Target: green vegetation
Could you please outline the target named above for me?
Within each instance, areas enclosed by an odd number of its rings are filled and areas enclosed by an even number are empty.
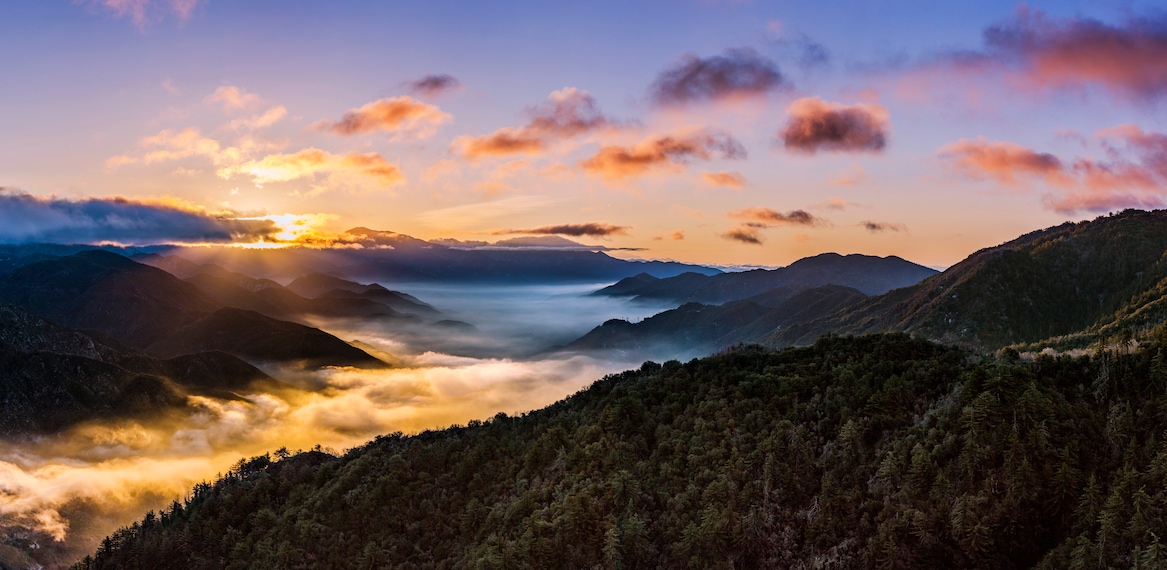
[[[782,329],[761,342],[770,346],[809,344],[823,333],[854,334],[893,331],[915,332],[931,339],[983,350],[1015,345],[1027,350],[1083,348],[1130,327],[1136,336],[1144,336],[1167,317],[1167,304],[1163,301],[1167,286],[1167,211],[1128,210],[1089,221],[1069,223],[1028,234],[1001,245],[979,251],[941,274],[857,304],[827,317]]]
[[[1167,423],[1167,346],[1151,341],[1134,350],[1024,361],[1008,350],[998,360],[899,334],[823,338],[811,347],[778,351],[747,347],[684,364],[674,361],[606,377],[569,399],[531,413],[411,436],[388,435],[337,458],[318,452],[245,459],[220,481],[198,486],[188,499],[114,534],[75,568],[586,568],[685,567],[1056,568],[1159,567],[1167,564]]]

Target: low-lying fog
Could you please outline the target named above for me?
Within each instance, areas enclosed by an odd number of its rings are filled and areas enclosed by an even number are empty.
[[[212,480],[241,459],[285,447],[292,451],[320,446],[342,451],[361,444],[378,434],[400,431],[410,433],[488,418],[499,412],[513,414],[540,408],[578,391],[608,373],[638,366],[639,360],[616,361],[593,355],[548,350],[573,340],[609,318],[641,319],[666,308],[584,295],[602,286],[490,286],[412,285],[395,287],[432,305],[454,319],[473,324],[475,329],[454,328],[403,333],[396,327],[370,321],[316,323],[345,340],[357,340],[395,366],[386,370],[329,369],[313,372],[266,369],[289,386],[285,389],[243,394],[235,401],[192,397],[190,410],[150,422],[130,421],[82,425],[67,432],[22,443],[0,442],[0,529],[12,540],[39,544],[37,559],[50,565],[70,562],[94,549],[100,539],[116,528],[185,496],[195,483]]]

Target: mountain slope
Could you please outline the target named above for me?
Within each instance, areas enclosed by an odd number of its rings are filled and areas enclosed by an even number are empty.
[[[167,360],[160,360],[125,347],[108,344],[106,340],[52,324],[18,307],[0,305],[0,434],[50,433],[81,421],[100,418],[150,415],[185,404],[187,393],[222,396],[260,382],[273,381],[267,375],[226,353],[198,353]]]
[[[245,318],[231,312],[221,315],[222,305],[194,287],[159,269],[134,262],[117,254],[95,250],[61,258],[32,264],[0,276],[0,303],[18,305],[49,320],[72,328],[98,331],[139,349],[163,348],[167,356],[221,350],[258,362],[281,361],[290,354],[280,346],[284,335],[294,344],[311,337],[317,343],[310,361],[325,365],[350,365],[360,362],[377,367],[375,358],[356,354],[353,347],[317,329],[253,314]],[[239,322],[246,322],[248,329],[238,328]]]
[[[629,296],[636,298],[711,304],[720,304],[770,292],[771,303],[781,303],[780,292],[785,291],[786,299],[803,290],[829,284],[840,285],[856,289],[867,295],[877,295],[893,289],[911,285],[938,272],[932,269],[915,264],[894,256],[884,258],[855,254],[845,256],[833,253],[826,253],[801,259],[783,268],[768,270],[763,269],[706,276],[694,273],[688,273],[665,279],[657,279],[647,275],[638,275],[597,291],[596,295]]]
[[[988,349],[1073,334],[1084,345],[1094,339],[1076,333],[1109,322],[1123,321],[1141,336],[1167,315],[1165,308],[1145,311],[1150,304],[1162,305],[1158,292],[1167,290],[1167,211],[1126,211],[1090,221],[1066,224],[1027,234],[1004,244],[976,252],[948,270],[915,285],[878,296],[831,316],[780,331],[765,341],[772,346],[809,343],[824,333],[849,334],[882,331],[910,331],[938,341]]]
[[[607,322],[564,347],[570,350],[618,350],[656,358],[676,357],[683,358],[708,354],[742,342],[752,342],[790,324],[808,321],[834,312],[863,300],[867,296],[855,289],[834,285],[827,285],[802,291],[792,297],[787,296],[784,288],[778,297],[783,301],[771,307],[774,296],[769,292],[744,301],[735,301],[716,306],[697,303],[687,303],[676,309],[662,312],[635,324],[615,319]]]
[[[1161,344],[1135,354],[1028,362],[969,357],[961,350],[899,335],[823,339],[813,347],[775,352],[753,349],[611,375],[565,401],[536,412],[406,437],[390,434],[337,458],[311,452],[276,461],[264,456],[240,462],[224,479],[197,487],[188,500],[118,532],[75,568],[230,568],[257,567],[348,568],[810,568],[988,568],[1161,567],[1166,561],[1158,533],[1167,523],[1167,456],[1157,438],[1167,406]]]

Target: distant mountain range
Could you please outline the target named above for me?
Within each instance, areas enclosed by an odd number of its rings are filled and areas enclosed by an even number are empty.
[[[1126,342],[1147,338],[1167,317],[1167,211],[1127,211],[1089,221],[1065,224],[1027,234],[1009,242],[976,252],[940,274],[891,257],[902,270],[884,278],[877,269],[881,259],[829,254],[801,260],[781,270],[712,276],[682,275],[666,280],[637,275],[596,293],[646,299],[722,301],[720,306],[686,305],[635,324],[609,321],[568,346],[575,348],[635,351],[649,347],[667,347],[677,354],[701,354],[737,343],[758,343],[773,347],[810,344],[825,334],[859,334],[900,331],[979,350],[994,350],[1011,345],[1022,351],[1069,350],[1101,342]],[[796,297],[805,283],[817,283],[816,278],[871,294],[869,298],[831,296],[837,303],[810,304]],[[775,307],[786,301],[818,308],[790,316],[790,312],[770,312],[763,307]],[[790,279],[795,268],[813,267],[809,278]],[[760,294],[757,289],[778,282],[779,286]],[[836,272],[818,271],[821,266],[834,267]],[[886,292],[878,290],[895,284],[900,287]],[[916,275],[918,282],[903,283]],[[848,268],[850,260],[862,262]]]
[[[705,355],[726,347],[745,342],[754,342],[782,326],[809,321],[862,301],[868,297],[854,288],[835,285],[823,286],[804,290],[789,298],[781,294],[782,301],[773,305],[763,295],[757,300],[734,301],[720,305],[709,305],[691,302],[672,310],[662,312],[635,324],[619,319],[610,320],[563,348],[570,350],[616,350],[634,355],[659,354],[677,358],[687,358]]]
[[[358,227],[346,232],[360,248],[254,250],[218,248],[183,248],[170,251],[198,263],[215,263],[229,270],[282,281],[314,273],[344,276],[348,278],[386,283],[415,282],[445,282],[546,283],[564,282],[593,283],[610,282],[642,273],[665,278],[690,271],[713,276],[721,271],[710,267],[665,261],[631,261],[612,257],[599,248],[590,249],[582,243],[567,248],[564,240],[509,243],[502,247],[466,247],[446,242],[429,242],[401,234]]]
[[[855,254],[845,256],[834,253],[826,253],[798,260],[786,267],[770,270],[761,269],[712,275],[696,273],[687,273],[663,279],[644,273],[618,282],[594,293],[598,295],[631,297],[635,299],[719,304],[765,294],[771,303],[780,303],[807,289],[832,284],[854,288],[866,295],[878,295],[893,289],[914,284],[925,278],[937,274],[936,270],[913,263],[894,256],[880,257]]]
[[[598,290],[594,295],[629,297],[635,300],[670,301],[685,304],[634,324],[621,320],[610,320],[564,347],[569,350],[613,350],[656,357],[690,357],[704,355],[738,343],[756,342],[785,327],[814,320],[858,303],[869,295],[884,293],[890,289],[913,284],[938,272],[896,257],[880,257],[827,253],[799,260],[784,268],[719,274],[711,276],[688,273],[662,280],[643,273]]]

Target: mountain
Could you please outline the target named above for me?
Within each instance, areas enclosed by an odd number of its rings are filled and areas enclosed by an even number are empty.
[[[254,362],[304,361],[304,357],[292,354],[286,347],[312,343],[312,355],[306,361],[321,365],[383,366],[380,361],[320,330],[233,308],[226,308],[193,286],[160,269],[140,264],[117,254],[91,249],[71,256],[31,264],[0,276],[0,303],[18,305],[35,314],[70,328],[98,331],[136,348],[169,356],[221,350]]]
[[[313,273],[296,278],[286,288],[304,297],[318,300],[333,299],[356,299],[372,301],[386,305],[396,311],[428,319],[441,318],[442,313],[433,307],[408,294],[390,290],[376,283],[366,285],[332,276],[317,273]]]
[[[770,270],[761,269],[712,275],[689,273],[662,279],[643,274],[622,280],[595,293],[599,295],[628,297],[679,302],[698,302],[706,304],[720,304],[768,293],[770,303],[779,303],[803,290],[829,284],[840,285],[856,289],[867,295],[878,295],[893,289],[908,286],[937,273],[932,269],[912,263],[895,256],[879,257],[854,254],[844,256],[834,253],[826,253],[798,260],[786,267]]]
[[[240,460],[225,477],[197,486],[187,498],[114,533],[75,569],[140,568],[813,568],[1161,568],[1167,561],[1160,530],[1167,527],[1167,457],[1160,442],[1167,396],[1162,344],[1147,343],[1136,352],[1025,360],[985,357],[900,334],[823,338],[812,347],[775,351],[747,348],[683,364],[672,361],[606,377],[566,400],[516,418],[498,413],[492,420],[409,436],[391,433],[335,458],[320,451]]]
[[[275,320],[256,312],[227,307],[220,309],[184,324],[166,337],[150,344],[148,350],[167,357],[209,350],[218,350],[232,353],[258,363],[283,363],[312,368],[327,366],[351,366],[363,368],[383,368],[387,364],[321,330],[289,322]]]
[[[777,304],[768,292],[748,300],[731,302],[720,305],[707,305],[691,302],[672,310],[662,312],[637,323],[616,319],[610,320],[564,347],[569,350],[615,350],[661,358],[669,357],[684,358],[708,354],[737,344],[763,338],[782,327],[827,315],[865,299],[866,295],[856,289],[835,285],[825,285],[800,292],[791,297],[781,294]]]
[[[530,247],[465,248],[425,241],[402,234],[363,228],[353,228],[344,233],[349,244],[360,247],[324,249],[292,248],[273,250],[251,250],[232,248],[182,248],[171,251],[197,263],[216,263],[227,270],[282,281],[313,273],[335,275],[363,281],[386,283],[424,282],[561,283],[592,283],[611,282],[641,273],[647,273],[660,277],[668,277],[687,272],[697,272],[710,275],[721,273],[717,269],[675,262],[622,260],[597,249]]]
[[[7,436],[23,433],[51,433],[81,421],[103,418],[151,415],[184,405],[187,392],[231,398],[233,392],[261,382],[275,382],[261,371],[224,352],[205,352],[161,360],[99,336],[61,327],[14,306],[0,304],[0,434]]]
[[[1153,327],[1167,319],[1167,211],[1129,210],[1088,221],[1069,223],[1030,233],[995,247],[980,250],[944,272],[912,286],[875,297],[824,318],[783,329],[764,341],[773,346],[810,343],[824,333],[849,334],[883,331],[908,331],[939,341],[990,350],[1016,344],[1031,349],[1050,347],[1061,349],[1080,348],[1111,336],[1145,337]]]

